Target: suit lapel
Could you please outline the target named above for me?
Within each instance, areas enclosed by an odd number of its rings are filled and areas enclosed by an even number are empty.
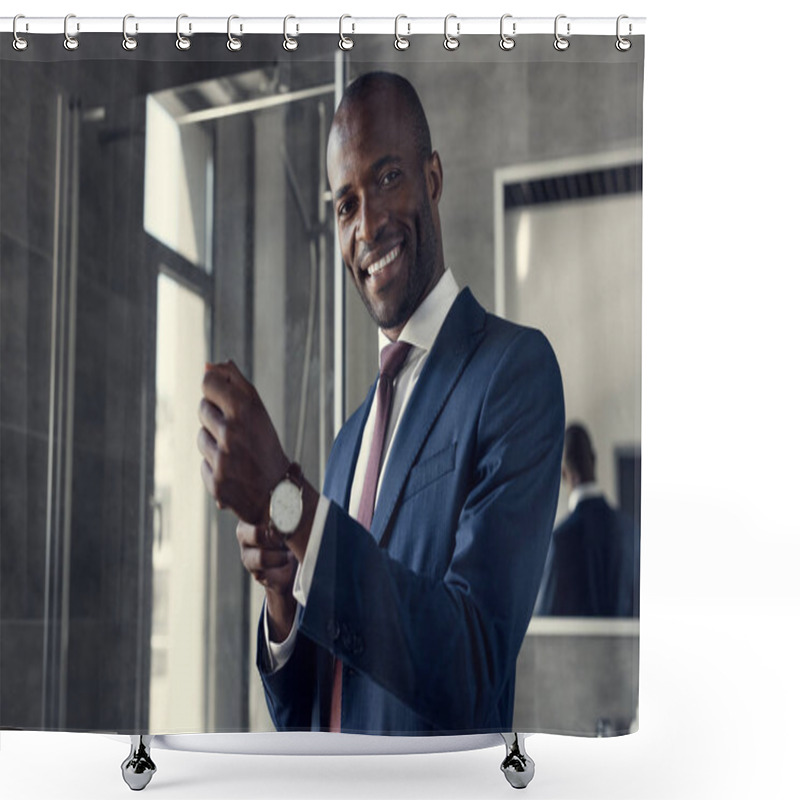
[[[346,510],[349,508],[351,488],[365,425],[373,399],[377,381],[372,386],[364,402],[342,429],[337,445],[341,449],[334,463],[330,463],[326,473],[323,492],[326,496]]]
[[[433,425],[446,404],[468,361],[483,336],[485,312],[468,289],[464,289],[456,299],[434,343],[396,432],[389,458],[385,466],[381,487],[370,531],[377,542],[383,542],[391,518],[408,475]]]

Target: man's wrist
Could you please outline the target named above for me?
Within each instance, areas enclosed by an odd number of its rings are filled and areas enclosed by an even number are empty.
[[[304,478],[302,487],[303,507],[300,521],[294,533],[286,539],[286,544],[301,564],[304,559],[309,538],[319,499],[319,494],[313,486]]]
[[[291,632],[296,612],[297,602],[291,591],[287,592],[279,592],[266,588],[266,611],[268,619],[269,640],[278,644],[284,642]]]
[[[264,519],[267,527],[281,536],[287,538],[294,534],[302,519],[304,480],[301,466],[296,462],[290,462],[284,469],[281,477],[268,493]]]

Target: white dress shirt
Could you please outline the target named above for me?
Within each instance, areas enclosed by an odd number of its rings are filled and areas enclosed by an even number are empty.
[[[381,460],[376,499],[380,492],[383,474],[383,466],[394,443],[394,436],[431,348],[460,290],[450,270],[446,270],[439,281],[409,319],[398,337],[398,341],[408,342],[412,347],[402,368],[395,379],[393,399],[386,434],[386,446]],[[320,495],[306,550],[306,554],[297,571],[292,592],[300,608],[305,605],[309,594],[330,503],[329,499]],[[352,483],[348,513],[356,520],[365,478],[377,411],[377,395],[376,391],[366,422]],[[294,623],[288,637],[281,643],[270,642],[267,614],[264,614],[264,632],[272,671],[279,669],[287,662],[293,651],[298,628],[296,611]],[[392,341],[379,328],[378,335],[378,360],[381,350]]]
[[[603,493],[597,483],[593,482],[586,482],[574,488],[570,493],[568,500],[568,507],[570,512],[574,512],[577,506],[582,500],[597,497],[602,497]]]

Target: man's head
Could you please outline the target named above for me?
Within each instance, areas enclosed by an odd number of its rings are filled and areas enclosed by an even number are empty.
[[[396,339],[408,319],[444,273],[438,205],[442,190],[443,177],[439,155],[431,150],[430,135],[425,115],[417,95],[410,83],[400,76],[383,72],[364,74],[348,86],[336,112],[328,142],[327,163],[343,259],[371,316],[390,338]]]
[[[572,423],[565,429],[564,450],[562,465],[562,477],[571,489],[588,482],[593,482],[595,478],[595,455],[587,429],[579,423]]]

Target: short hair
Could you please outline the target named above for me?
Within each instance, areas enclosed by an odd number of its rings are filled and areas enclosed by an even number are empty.
[[[595,455],[589,434],[586,428],[581,423],[572,423],[565,429],[564,448],[564,462],[568,469],[576,473],[582,481],[594,479]]]
[[[386,71],[372,71],[361,75],[352,81],[344,91],[336,116],[345,111],[352,105],[366,100],[372,95],[388,90],[393,91],[397,94],[407,116],[414,140],[414,145],[421,162],[426,161],[432,154],[430,130],[424,110],[416,90],[407,79],[397,74]]]

